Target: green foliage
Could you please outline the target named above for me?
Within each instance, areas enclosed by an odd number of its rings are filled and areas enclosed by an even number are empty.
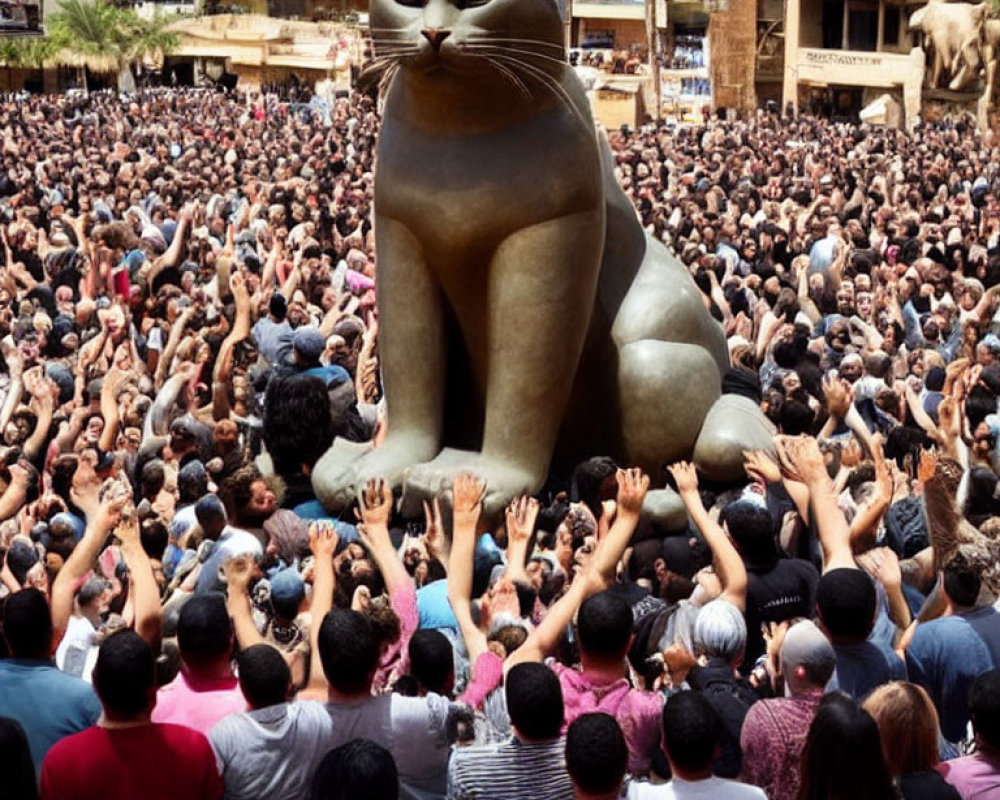
[[[8,67],[12,67],[28,69],[41,69],[45,63],[51,61],[62,45],[54,38],[50,36],[42,37],[9,38],[0,39],[0,63]]]
[[[172,20],[161,16],[148,20],[141,18],[130,8],[119,8],[104,0],[61,0],[58,11],[47,18],[50,36],[62,46],[86,60],[90,58],[103,60],[111,59],[120,69],[151,54],[170,52],[180,46],[177,35],[166,30],[166,25]]]

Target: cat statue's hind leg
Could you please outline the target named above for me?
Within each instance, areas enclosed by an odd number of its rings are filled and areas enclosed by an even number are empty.
[[[773,428],[758,407],[749,399],[721,393],[721,380],[730,363],[721,326],[707,312],[700,294],[684,267],[658,242],[647,236],[642,264],[616,316],[612,331],[619,355],[618,376],[623,446],[628,463],[639,465],[656,479],[665,465],[679,460],[692,460],[707,477],[725,482],[743,476],[743,450],[772,449]],[[668,488],[649,492],[644,513],[668,529],[685,525],[684,505],[673,491]]]

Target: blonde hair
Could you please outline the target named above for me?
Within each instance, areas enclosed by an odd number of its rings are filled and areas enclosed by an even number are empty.
[[[939,733],[939,718],[930,696],[922,687],[909,682],[895,681],[874,690],[861,705],[874,718],[878,726],[883,754],[891,776],[898,776],[931,770],[939,761],[938,741]]]

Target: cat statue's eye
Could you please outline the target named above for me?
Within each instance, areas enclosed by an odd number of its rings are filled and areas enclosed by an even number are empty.
[[[421,8],[426,4],[424,0],[396,0],[397,4],[407,7],[416,8]]]
[[[491,0],[453,0],[456,7],[460,10],[464,10],[467,8],[479,7],[487,4]]]

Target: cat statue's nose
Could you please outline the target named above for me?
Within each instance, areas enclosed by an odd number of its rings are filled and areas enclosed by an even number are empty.
[[[441,45],[446,38],[450,35],[451,31],[446,29],[430,28],[421,29],[421,34],[425,37],[436,52],[440,50]]]

